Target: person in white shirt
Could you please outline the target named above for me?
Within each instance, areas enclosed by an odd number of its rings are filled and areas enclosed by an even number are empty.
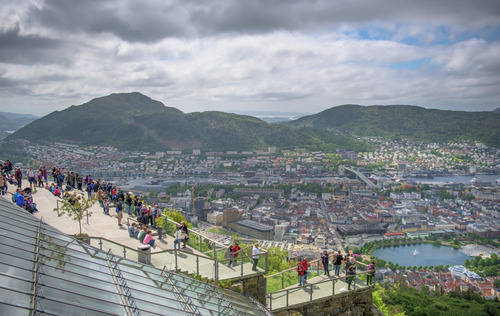
[[[256,242],[252,248],[252,250],[253,266],[252,271],[257,271],[257,265],[259,257],[259,255],[263,254],[264,252],[260,247],[259,249],[259,244],[257,243]]]
[[[184,238],[184,233],[182,229],[181,230],[181,226],[177,226],[177,228],[174,234],[175,241],[174,242],[174,249],[180,249],[180,245]]]

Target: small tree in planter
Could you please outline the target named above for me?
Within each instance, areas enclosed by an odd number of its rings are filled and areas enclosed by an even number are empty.
[[[80,195],[72,194],[68,199],[64,199],[59,202],[62,204],[59,208],[55,208],[54,211],[58,211],[58,216],[60,217],[64,215],[70,216],[73,220],[77,220],[79,224],[79,233],[74,235],[77,239],[90,243],[90,241],[87,234],[82,234],[81,221],[85,215],[90,216],[93,214],[87,210],[97,202],[96,198],[92,196],[91,198],[86,198]]]

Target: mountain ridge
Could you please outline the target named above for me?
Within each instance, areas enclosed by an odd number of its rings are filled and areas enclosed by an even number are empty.
[[[273,147],[287,149],[301,147],[312,149],[332,150],[342,148],[358,151],[366,151],[369,146],[347,135],[388,137],[420,139],[426,141],[446,142],[463,139],[482,141],[490,145],[500,147],[500,115],[489,112],[468,112],[427,109],[414,105],[365,106],[350,104],[338,106],[290,121],[270,124],[254,116],[215,111],[185,113],[173,107],[169,107],[138,92],[117,93],[95,99],[80,105],[74,105],[60,111],[55,111],[31,123],[10,135],[6,139],[24,139],[32,141],[54,141],[78,144],[109,145],[128,150],[154,150],[159,151],[201,149],[210,151],[267,149]]]

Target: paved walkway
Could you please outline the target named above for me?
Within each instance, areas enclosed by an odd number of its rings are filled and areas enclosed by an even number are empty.
[[[294,285],[273,293],[267,298],[267,307],[271,309],[274,313],[291,308],[302,305],[311,301],[314,301],[331,298],[332,296],[351,292],[347,290],[348,286],[344,279],[338,279],[324,275],[320,275],[309,279],[306,286],[299,287]],[[359,279],[355,279],[356,289],[366,288],[367,286],[365,282]],[[355,287],[352,283],[351,288]]]
[[[123,226],[118,226],[117,216],[112,207],[110,211],[111,215],[105,215],[97,202],[88,210],[93,214],[89,216],[82,219],[82,233],[86,233],[92,237],[101,237],[115,243],[103,242],[103,251],[111,248],[114,255],[123,256],[136,261],[140,261],[136,249],[142,244],[136,239],[129,237],[126,224],[129,215],[124,213],[122,221]],[[173,249],[174,238],[163,233],[163,240],[158,240],[156,235],[156,248],[151,248],[151,264],[159,268],[165,267],[169,270],[175,271],[176,265],[178,271],[186,273],[197,273],[210,279],[215,278],[215,269],[214,260],[199,251],[188,246],[177,254],[177,263],[174,252],[163,252]],[[66,215],[59,216],[55,209],[61,199],[55,196],[43,188],[39,188],[33,194],[33,200],[37,205],[38,212],[34,213],[34,217],[41,218],[46,223],[68,235],[79,233],[79,225],[77,221]],[[218,263],[219,280],[234,279],[241,277],[241,265],[229,268],[226,264]],[[261,268],[256,272],[251,270],[252,264],[248,262],[243,265],[243,275],[248,276],[264,273]],[[99,240],[92,239],[90,245],[100,248]],[[8,191],[14,194],[16,187],[10,184]],[[11,200],[12,195],[8,193],[4,198]],[[122,245],[132,249],[126,249],[124,254]],[[130,220],[135,222],[135,216],[131,215]],[[83,194],[87,192],[76,191]]]

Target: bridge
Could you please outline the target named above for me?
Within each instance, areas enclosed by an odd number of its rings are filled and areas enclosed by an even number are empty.
[[[348,167],[344,167],[345,169],[346,170],[353,173],[354,174],[367,185],[367,187],[372,189],[377,187],[373,182],[360,172],[359,171]]]

